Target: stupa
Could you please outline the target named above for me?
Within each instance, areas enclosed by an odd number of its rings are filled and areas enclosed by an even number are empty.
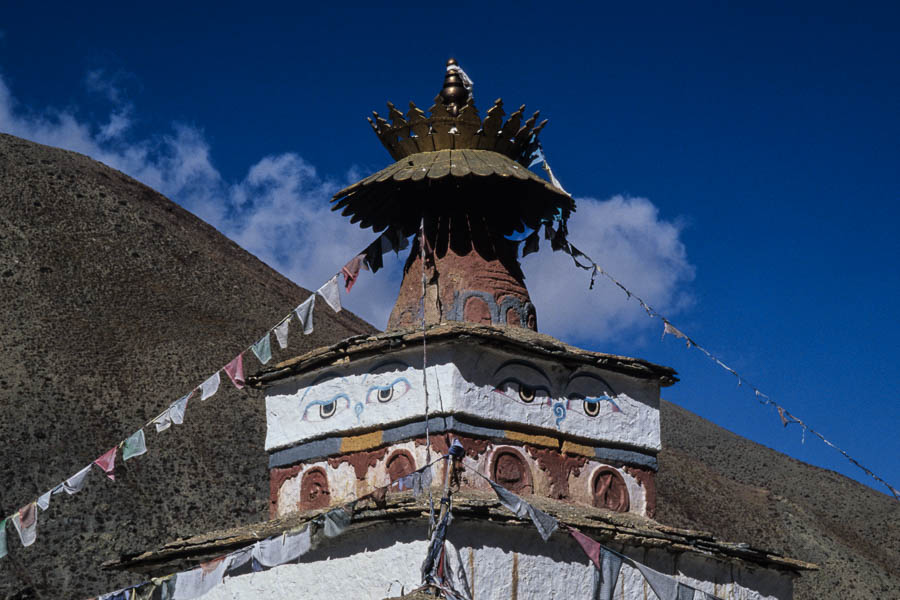
[[[564,528],[572,526],[625,556],[692,587],[677,587],[678,600],[703,593],[722,598],[790,599],[794,577],[812,565],[740,544],[721,542],[709,533],[673,529],[655,522],[660,389],[678,381],[674,370],[639,359],[582,350],[537,332],[539,320],[525,285],[512,235],[556,223],[558,232],[575,209],[573,198],[528,169],[542,127],[536,112],[524,122],[524,106],[506,117],[500,99],[480,118],[462,70],[451,60],[440,92],[427,116],[412,103],[405,115],[388,103],[388,121],[375,113],[371,126],[396,163],[335,194],[333,207],[364,227],[402,237],[415,236],[386,333],[355,338],[287,360],[248,380],[265,395],[272,521],[174,542],[158,550],[124,558],[115,566],[157,575],[208,560],[284,532],[296,531],[313,516],[358,500],[344,524],[321,537],[289,563],[267,570],[244,569],[208,593],[208,598],[388,598],[407,594],[479,599],[557,598],[654,598],[644,573],[626,561],[612,589]],[[500,505],[492,481],[557,519],[562,527],[545,541],[531,522]],[[437,584],[423,566],[436,525],[446,524]]]

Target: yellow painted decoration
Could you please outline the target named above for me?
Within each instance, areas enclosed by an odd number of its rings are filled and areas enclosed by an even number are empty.
[[[505,433],[505,437],[510,440],[536,445],[558,449],[560,447],[560,443],[558,439],[547,436],[521,433],[516,431],[506,430]]]
[[[595,454],[594,448],[592,447],[574,443],[569,441],[564,441],[562,444],[562,452],[568,454],[575,454],[593,458]]]
[[[341,444],[341,453],[354,452],[366,450],[382,445],[383,432],[379,430],[366,434],[343,438]]]

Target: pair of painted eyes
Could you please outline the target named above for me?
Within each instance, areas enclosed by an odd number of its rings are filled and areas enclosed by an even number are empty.
[[[549,397],[549,390],[540,386],[530,386],[514,379],[506,379],[494,389],[499,393],[527,404],[534,403],[536,399],[542,404],[551,404]],[[619,412],[618,408],[611,398],[606,396],[599,398],[589,398],[579,395],[574,395],[569,399],[581,401],[584,412],[587,416],[594,417],[599,416],[601,409],[601,402],[606,401],[610,402],[614,412]]]
[[[373,386],[366,392],[366,403],[387,403],[399,398],[406,394],[411,386],[405,378],[399,378],[390,384],[383,386]],[[351,402],[349,396],[345,394],[339,394],[328,401],[311,401],[303,413],[306,420],[309,409],[314,406],[318,406],[319,418],[325,420],[335,415],[339,408],[348,408]],[[363,408],[360,406],[360,413]]]

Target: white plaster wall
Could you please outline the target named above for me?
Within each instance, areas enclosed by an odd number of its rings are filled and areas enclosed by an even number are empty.
[[[378,600],[408,592],[420,584],[420,568],[427,546],[424,522],[385,525],[356,532],[351,531],[302,557],[300,563],[281,566],[268,571],[230,578],[204,597],[213,600],[279,598],[316,599],[337,597]],[[574,541],[566,534],[557,532],[544,544],[533,529],[458,520],[452,524],[448,539],[458,550],[474,600],[544,600],[550,598],[591,599],[594,568]],[[675,575],[678,580],[728,600],[789,600],[792,596],[791,576],[767,569],[742,569],[699,555],[676,555],[660,550],[631,549],[626,553],[658,570]],[[618,600],[645,600],[656,597],[638,571],[625,564],[621,571],[614,598]]]
[[[589,367],[571,367],[548,361],[525,359],[513,353],[456,343],[430,349],[428,373],[429,407],[430,413],[468,415],[502,430],[509,424],[599,442],[606,442],[654,451],[659,450],[659,390],[657,384]],[[273,385],[266,392],[267,425],[266,450],[273,450],[336,434],[351,434],[424,418],[425,404],[420,351],[408,350],[339,367],[323,369]],[[598,415],[589,415],[585,406],[598,407]],[[584,403],[583,397],[601,399]]]

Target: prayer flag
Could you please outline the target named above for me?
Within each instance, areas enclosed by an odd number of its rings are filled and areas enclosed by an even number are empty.
[[[296,534],[286,534],[258,541],[253,545],[252,556],[261,566],[268,568],[278,566],[295,560],[309,551],[311,547],[311,532],[309,526],[301,532]]]
[[[313,313],[316,295],[314,294],[296,308],[295,312],[303,327],[303,333],[306,335],[313,333]]]
[[[49,490],[39,497],[36,503],[39,508],[43,511],[48,510],[50,501],[51,493],[52,495],[53,490]]]
[[[271,349],[270,336],[268,332],[263,337],[251,346],[252,350],[261,364],[265,364],[271,360],[272,354]]]
[[[227,557],[223,559],[218,559],[189,571],[178,573],[175,578],[175,588],[173,600],[188,600],[202,596],[209,592],[223,581],[225,573],[230,563]]]
[[[116,454],[118,447],[115,446],[95,460],[94,463],[103,470],[110,479],[114,481],[115,479],[114,471]]]
[[[83,487],[87,475],[91,469],[91,463],[77,473],[69,478],[62,484],[62,488],[67,494],[72,495],[80,491]]]
[[[341,507],[333,509],[323,515],[324,532],[327,537],[335,537],[343,532],[350,524],[352,519],[353,509],[352,505],[349,507]]]
[[[348,294],[358,278],[361,267],[368,270],[368,266],[364,263],[367,254],[363,253],[356,256],[341,268],[341,273],[343,274],[345,282],[345,288]]]
[[[524,241],[522,256],[524,257],[539,250],[539,230],[535,229]]]
[[[0,523],[0,558],[5,557],[8,553],[7,538],[6,527],[8,519],[4,518]]]
[[[239,353],[232,361],[230,361],[223,369],[237,389],[243,389],[245,383],[243,365],[243,353]]]
[[[35,503],[32,503],[19,509],[12,517],[13,524],[19,535],[22,545],[26,547],[34,543],[36,538],[37,516],[37,507]]]
[[[291,318],[290,313],[283,321],[274,328],[275,336],[280,348],[283,349],[287,348],[288,340],[288,331]]]
[[[678,582],[672,577],[657,571],[641,563],[635,562],[634,564],[646,579],[651,588],[660,600],[679,600],[678,593]]]
[[[537,528],[543,540],[547,541],[553,532],[558,527],[558,523],[556,519],[550,515],[534,507],[513,493],[492,481],[488,480],[498,497],[501,503],[507,508],[521,518],[529,517]]]
[[[125,440],[123,448],[123,461],[127,461],[131,458],[145,454],[147,452],[145,439],[145,435],[143,429],[140,429]]]
[[[695,589],[681,583],[677,583],[677,600],[693,600]]]
[[[214,375],[210,376],[207,380],[202,383],[200,387],[201,391],[201,401],[204,401],[216,393],[219,387],[220,381],[220,376],[218,370]]]
[[[156,424],[157,433],[163,431],[169,428],[172,423],[178,424],[182,424],[188,401],[193,394],[193,390],[172,404],[159,416],[152,422]]]
[[[387,251],[386,246],[390,247],[390,242],[387,240],[385,232],[365,249],[364,255],[365,266],[375,274],[383,265],[383,254]]]
[[[578,543],[592,562],[597,567],[595,582],[596,593],[594,597],[600,600],[611,600],[623,561],[620,557],[607,549],[591,538],[574,529],[569,528],[569,533]]]
[[[325,301],[333,311],[338,312],[342,309],[341,304],[339,288],[337,280],[339,275],[335,274],[330,280],[317,290],[317,293],[322,296]]]

